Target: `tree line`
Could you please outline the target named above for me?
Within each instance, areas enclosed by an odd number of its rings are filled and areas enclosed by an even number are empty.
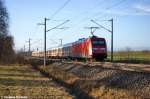
[[[13,49],[14,44],[13,39],[13,38],[10,34],[8,29],[9,27],[9,17],[6,7],[4,6],[4,2],[1,0],[0,1],[0,63],[9,63],[13,62],[14,57],[15,53]]]

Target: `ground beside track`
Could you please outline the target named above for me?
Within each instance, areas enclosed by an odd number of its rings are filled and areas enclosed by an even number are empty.
[[[110,62],[69,62],[65,61],[67,62],[64,61],[64,63],[71,64],[79,65],[86,66],[90,66],[101,67],[111,69],[115,69],[129,71],[144,72],[150,72],[150,65],[148,64],[140,64],[126,63],[120,63],[116,62],[118,63],[112,62],[114,63]]]
[[[45,77],[38,71],[34,70],[31,66],[18,66],[12,65],[14,66],[0,66],[0,99],[5,99],[17,97],[21,99],[21,97],[27,99],[25,98],[32,99],[71,99],[74,97],[68,93],[66,88],[63,87],[59,85],[55,82],[51,78]]]
[[[99,99],[130,99],[137,98],[141,99],[146,98],[146,99],[150,97],[150,72],[141,72],[124,70],[111,68],[107,68],[99,66],[90,66],[87,64],[77,64],[60,62],[56,62],[44,67],[40,67],[41,70],[47,73],[54,78],[59,82],[65,83],[66,85],[70,86],[70,89],[74,89],[75,90],[71,90],[74,91],[76,90],[77,96],[83,98],[85,97],[81,97],[86,94],[87,97]]]

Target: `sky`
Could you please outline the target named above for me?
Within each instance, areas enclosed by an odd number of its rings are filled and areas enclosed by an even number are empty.
[[[91,36],[90,30],[85,27],[99,27],[95,24],[89,20],[95,20],[96,22],[110,30],[111,30],[111,22],[107,21],[113,18],[114,22],[114,47],[115,51],[122,50],[129,48],[133,50],[150,50],[150,0],[3,0],[8,11],[9,15],[9,24],[10,22],[9,28],[10,34],[14,37],[15,49],[19,50],[25,46],[27,52],[28,48],[28,41],[31,37],[31,50],[35,51],[36,50],[43,50],[44,46],[44,26],[40,25],[36,25],[39,23],[43,23],[45,17],[51,19],[47,21],[47,30],[52,28],[62,23],[66,20],[70,20],[58,28],[68,27],[63,29],[53,29],[47,33],[47,49],[61,45],[60,44],[60,39],[62,39],[64,44],[76,41],[80,38],[86,38]],[[106,30],[102,28],[100,28],[95,31],[94,35],[105,38],[107,42],[108,50],[111,46],[111,33]]]

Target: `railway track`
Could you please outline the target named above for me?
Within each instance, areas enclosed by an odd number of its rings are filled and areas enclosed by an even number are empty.
[[[71,74],[75,75],[78,79],[77,79],[71,84],[75,87],[80,88],[77,92],[82,92],[87,93],[87,96],[90,96],[96,99],[108,99],[106,98],[115,99],[119,99],[123,97],[132,99],[133,98],[142,99],[150,97],[150,65],[146,64],[139,64],[121,63],[101,62],[86,62],[58,60],[52,59],[53,60],[49,59],[48,60],[50,64],[45,67],[45,72],[50,74],[55,73],[54,75],[53,75],[56,79],[60,73],[56,73],[55,69],[54,72],[51,72],[51,68],[55,68],[57,70],[63,71],[65,72],[64,78],[68,77],[70,76],[66,76],[71,73]],[[65,82],[65,79],[59,79],[60,81]],[[43,63],[43,60],[41,59],[37,59],[42,63]],[[80,93],[79,96],[80,98]]]
[[[144,72],[150,72],[150,65],[148,64],[138,64],[124,63],[119,63],[105,62],[66,62],[64,63],[73,64],[85,66],[90,66],[99,67],[111,69],[122,70],[129,71]]]
[[[141,72],[150,72],[150,64],[137,64],[129,63],[125,63],[113,62],[115,63],[109,62],[89,62],[91,61],[87,62],[75,61],[68,61],[60,59],[47,59],[47,61],[57,62],[61,62],[69,64],[81,65],[84,66],[88,66],[92,67],[90,66],[94,67],[92,66],[97,67],[99,67],[111,69],[120,70],[130,71]],[[34,59],[38,60],[43,61],[43,58],[36,58],[32,57],[32,59]]]
[[[100,63],[98,62],[93,63],[75,62],[55,62],[46,67],[54,67],[66,72],[66,76],[69,73],[71,73],[78,77],[77,81],[73,82],[75,86],[80,88],[86,92],[91,96],[97,99],[119,99],[123,97],[126,99],[135,99],[133,98],[140,99],[150,99],[147,97],[150,97],[150,72],[132,70],[124,70],[120,68],[118,69],[114,68],[104,67],[100,66]],[[110,65],[113,63],[108,63],[106,64]],[[106,62],[104,62],[103,65],[105,66]]]

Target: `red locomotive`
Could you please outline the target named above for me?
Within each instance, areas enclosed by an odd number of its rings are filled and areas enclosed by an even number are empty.
[[[54,48],[50,50],[46,51],[47,57],[54,58],[66,58],[77,59],[81,59],[85,58],[89,59],[104,60],[106,57],[107,59],[107,49],[106,42],[104,38],[100,38],[96,36],[91,36],[93,37],[79,39],[78,41],[64,45],[60,47]],[[32,52],[32,56],[37,57],[42,57],[44,56],[44,52]]]

